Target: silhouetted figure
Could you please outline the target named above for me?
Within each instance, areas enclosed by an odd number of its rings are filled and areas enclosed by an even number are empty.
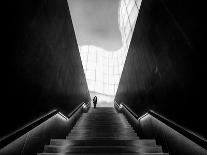
[[[97,97],[95,96],[93,99],[94,108],[96,108],[97,101]]]

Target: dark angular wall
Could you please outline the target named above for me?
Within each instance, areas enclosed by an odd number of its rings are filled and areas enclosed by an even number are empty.
[[[207,136],[207,129],[205,123],[206,113],[205,109],[206,83],[206,66],[205,53],[202,47],[205,47],[205,28],[202,23],[205,15],[200,12],[202,9],[198,4],[191,1],[182,1],[147,0],[143,0],[135,28],[125,64],[115,99],[118,103],[123,102],[135,111],[139,115],[141,115],[149,109],[152,109],[164,116],[186,128],[206,138]]]
[[[67,0],[21,0],[19,1],[11,1],[5,14],[6,20],[4,24],[7,27],[3,30],[7,33],[4,38],[4,43],[5,47],[3,57],[4,66],[5,71],[4,78],[5,76],[3,90],[4,90],[1,105],[1,114],[0,112],[1,128],[0,137],[4,136],[13,131],[55,108],[60,109],[63,113],[68,114],[83,101],[88,102],[90,98],[82,65],[78,49],[78,47],[68,7]]]

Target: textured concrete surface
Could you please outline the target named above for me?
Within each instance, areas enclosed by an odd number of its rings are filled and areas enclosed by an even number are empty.
[[[174,1],[172,2],[160,0],[156,1],[150,0],[144,0],[142,3],[138,19],[134,31],[128,54],[123,71],[117,93],[115,98],[117,102],[123,102],[135,111],[139,116],[149,109],[153,109],[161,114],[201,136],[203,137],[207,137],[207,129],[204,124],[206,116],[205,107],[206,72],[205,53],[200,47],[205,47],[204,35],[199,32],[206,30],[202,28],[202,17],[205,15],[200,13],[198,4],[195,4],[191,1]]]
[[[3,96],[4,101],[1,105],[1,109],[5,109],[0,114],[0,119],[2,124],[1,128],[0,137],[5,135],[26,124],[53,109],[60,109],[65,114],[70,113],[73,109],[84,101],[87,102],[90,98],[83,70],[73,27],[68,7],[67,0],[45,0],[41,1],[31,0],[21,0],[9,4],[9,8],[7,14],[4,14],[8,21],[4,23],[8,26],[4,29],[7,33],[5,39],[4,37],[6,48],[3,56],[5,60],[4,65],[5,71],[5,84]]]

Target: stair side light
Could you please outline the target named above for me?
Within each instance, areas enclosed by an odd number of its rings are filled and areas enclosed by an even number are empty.
[[[123,105],[121,103],[119,106],[120,111],[123,107]]]
[[[84,102],[83,107],[85,110],[87,107]]]
[[[67,120],[69,119],[65,116],[65,115],[60,112],[58,112],[58,114],[62,119]]]
[[[144,118],[148,115],[150,114],[146,113],[144,114],[140,117],[137,119],[140,120]]]

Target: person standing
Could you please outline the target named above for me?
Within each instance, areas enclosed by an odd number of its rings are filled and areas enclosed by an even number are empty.
[[[94,108],[96,108],[97,101],[97,97],[95,95],[93,99]]]

